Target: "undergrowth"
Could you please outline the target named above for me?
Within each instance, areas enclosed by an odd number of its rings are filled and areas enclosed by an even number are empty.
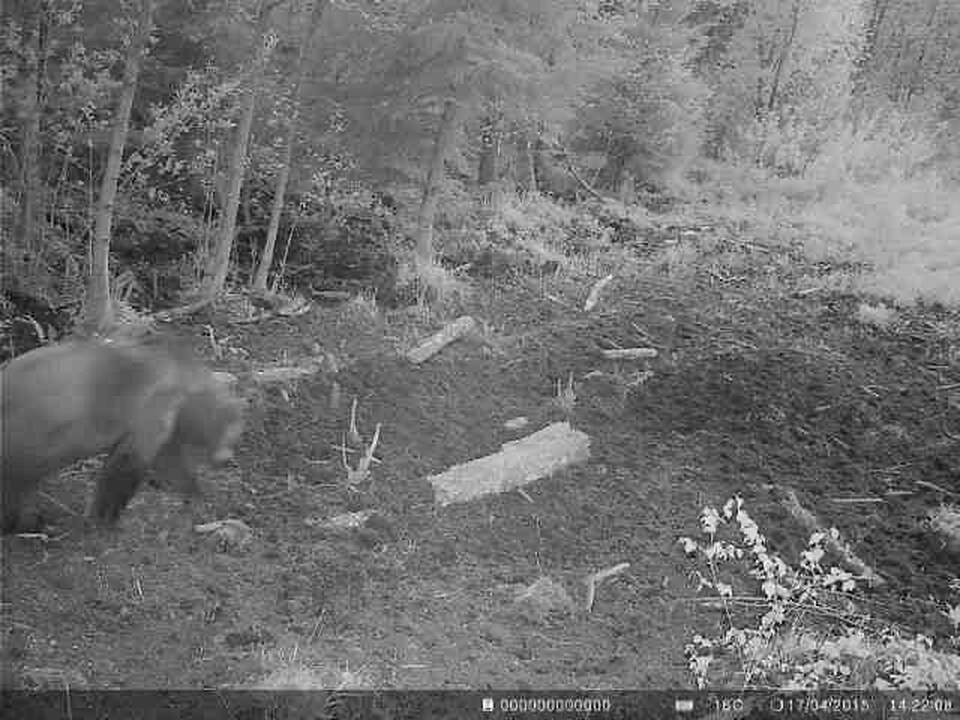
[[[713,592],[722,614],[722,631],[712,637],[696,634],[684,649],[697,687],[728,685],[736,678],[745,688],[812,689],[855,689],[960,690],[960,656],[935,648],[933,639],[920,635],[910,638],[863,612],[856,601],[859,578],[837,567],[824,567],[826,533],[813,533],[795,568],[768,549],[766,539],[738,496],[727,501],[720,511],[708,506],[702,511],[700,522],[705,542],[685,537],[679,540],[687,554],[701,560],[706,570],[694,569],[699,589]],[[953,635],[943,640],[957,648],[960,641],[960,604],[940,610],[953,624]],[[758,591],[749,591],[746,586],[759,584]]]

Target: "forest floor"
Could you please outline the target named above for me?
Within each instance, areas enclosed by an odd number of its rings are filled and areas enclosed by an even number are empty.
[[[437,329],[400,310],[378,319],[355,303],[252,325],[217,326],[218,337],[250,354],[225,370],[308,356],[315,342],[338,358],[340,371],[262,390],[234,468],[207,475],[207,496],[188,505],[155,489],[140,493],[114,532],[91,530],[81,518],[91,482],[66,474],[45,487],[56,529],[50,539],[7,537],[3,546],[5,658],[9,681],[24,687],[191,688],[255,684],[286,668],[298,667],[315,687],[595,689],[693,687],[683,648],[695,633],[718,634],[721,610],[700,602],[679,537],[699,537],[699,511],[739,494],[775,552],[794,563],[809,534],[771,494],[771,484],[794,489],[803,505],[843,537],[888,583],[859,593],[871,614],[903,629],[943,637],[950,631],[933,600],[946,599],[959,562],[922,525],[927,512],[960,491],[960,314],[935,307],[906,309],[886,328],[857,321],[860,298],[825,290],[823,263],[809,263],[796,253],[745,248],[700,259],[668,275],[653,257],[622,267],[592,313],[581,310],[591,282],[571,275],[485,279],[461,308],[482,322],[482,335],[456,343],[417,367],[400,352]],[[591,438],[591,458],[523,489],[438,508],[427,476],[498,450],[503,443],[564,418]],[[356,396],[361,434],[383,424],[370,480],[349,488],[338,449]],[[517,593],[545,575],[567,590],[577,605],[539,608],[516,601]],[[194,524],[239,517],[254,531],[249,544],[230,548],[194,531]],[[621,562],[630,568],[599,586],[591,609],[583,609],[583,577]],[[654,346],[660,355],[643,363],[602,360],[599,349]],[[313,522],[357,510],[376,511],[361,529],[333,531]],[[565,385],[572,373],[577,400],[571,411],[556,403],[557,381]],[[517,415],[531,421],[522,432],[504,428]]]

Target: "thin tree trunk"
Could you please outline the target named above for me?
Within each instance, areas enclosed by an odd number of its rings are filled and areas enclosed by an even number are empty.
[[[875,86],[880,76],[880,64],[881,58],[877,58],[877,50],[885,16],[891,0],[871,0],[870,18],[864,31],[865,42],[857,60],[852,93],[855,103],[852,107],[851,117],[855,134],[859,131],[862,113],[866,105],[866,96],[871,85]]]
[[[499,113],[495,112],[485,119],[481,131],[481,149],[478,167],[478,185],[482,186],[487,185],[497,180],[499,172],[500,133],[501,133]]]
[[[114,322],[109,286],[109,250],[113,211],[125,142],[128,134],[129,120],[140,69],[141,60],[153,26],[153,0],[140,0],[140,16],[135,36],[130,45],[126,57],[121,92],[114,121],[107,164],[96,209],[91,264],[86,292],[84,328],[88,334],[108,331]]]
[[[794,0],[792,11],[791,25],[788,36],[782,46],[775,63],[774,75],[772,79],[769,95],[766,105],[767,112],[773,112],[777,101],[783,70],[786,64],[787,58],[791,51],[796,34],[798,25],[800,8],[800,0]]]
[[[939,8],[939,0],[935,0],[931,4],[925,32],[921,36],[920,45],[916,59],[913,63],[912,80],[908,86],[907,103],[915,96],[923,95],[925,70],[925,59],[930,40],[934,35],[937,25],[936,21]]]
[[[47,2],[39,2],[36,7],[31,8],[29,3],[15,11],[24,17],[24,25],[28,31],[25,35],[23,49],[24,59],[21,65],[21,74],[17,100],[21,132],[21,146],[19,170],[19,181],[21,194],[16,236],[31,259],[37,246],[37,211],[41,189],[39,159],[40,127],[41,108],[44,104],[47,50],[46,44],[49,21]]]
[[[543,138],[543,128],[539,127],[533,141],[532,150],[533,174],[536,181],[536,188],[539,193],[539,183],[543,181],[548,177],[549,157],[549,149]]]
[[[245,162],[256,106],[257,92],[262,80],[268,51],[268,40],[266,36],[267,10],[264,0],[258,2],[257,39],[257,55],[250,84],[244,96],[241,111],[241,118],[229,167],[226,193],[219,231],[213,253],[207,259],[201,293],[200,306],[211,303],[225,286],[233,244],[245,168]]]
[[[522,156],[520,181],[520,185],[523,190],[528,193],[534,193],[538,192],[537,181],[536,162],[534,156],[534,142],[526,132],[523,137],[521,150]]]
[[[326,7],[327,0],[315,11],[313,0],[307,0],[302,9],[302,34],[298,51],[297,76],[293,101],[293,113],[289,120],[286,145],[282,164],[278,176],[269,225],[262,254],[252,284],[254,290],[266,291],[269,271],[272,264],[279,227],[285,200],[285,193],[289,178],[293,150],[296,140],[302,101],[302,92],[306,70],[305,55],[310,38]]]
[[[455,136],[457,113],[457,102],[452,98],[446,100],[432,160],[424,187],[422,200],[418,215],[418,232],[416,252],[416,262],[421,267],[427,267],[433,260],[433,225],[439,198],[440,182],[444,168],[444,161],[452,147]]]
[[[636,199],[636,192],[635,179],[633,173],[627,169],[622,169],[620,174],[617,191],[619,200],[624,204],[632,204]]]
[[[861,55],[861,71],[869,64],[877,61],[876,54],[880,35],[884,19],[890,4],[891,0],[874,0],[872,3],[870,18],[865,31],[865,45]]]

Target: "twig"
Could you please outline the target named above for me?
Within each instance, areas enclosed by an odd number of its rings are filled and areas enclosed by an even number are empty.
[[[916,480],[915,484],[922,486],[953,497],[960,497],[960,493],[953,492],[931,482],[923,480]]]
[[[585,606],[587,611],[591,610],[595,600],[596,590],[597,585],[604,580],[622,573],[630,567],[629,563],[624,562],[609,568],[604,569],[590,575],[584,579],[587,589],[587,597],[585,602]]]
[[[44,491],[41,491],[37,494],[74,517],[78,516],[79,514],[71,508]]]
[[[598,302],[603,289],[614,279],[614,274],[609,274],[596,282],[590,292],[583,308],[585,312],[589,312],[594,309]]]
[[[887,502],[886,499],[873,497],[865,497],[861,498],[831,498],[832,502],[839,503],[853,504],[860,503],[883,503]]]
[[[686,598],[681,601],[695,603],[722,610],[726,604],[733,603],[749,606],[766,606],[771,602],[765,598],[750,596],[731,596],[733,597],[719,598],[706,597],[698,598]],[[809,611],[814,611],[846,622],[857,623],[862,621],[862,615],[854,615],[844,610],[836,610],[814,603],[785,600],[778,600],[778,603],[791,608]]]

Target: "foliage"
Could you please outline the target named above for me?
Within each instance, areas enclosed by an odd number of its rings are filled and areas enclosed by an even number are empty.
[[[17,136],[18,110],[25,105],[23,93],[36,93],[37,88],[26,85],[29,76],[25,69],[29,62],[42,63],[45,73],[43,80],[43,95],[47,137],[51,146],[49,152],[64,159],[69,158],[84,135],[105,130],[109,117],[109,107],[107,103],[118,84],[111,74],[111,69],[120,57],[119,49],[112,47],[95,47],[83,41],[82,22],[85,18],[82,5],[72,0],[51,0],[40,7],[18,13],[14,3],[2,16],[0,35],[0,78],[4,101],[0,115],[0,136],[8,142]],[[40,24],[46,29],[43,51],[37,49],[32,34]],[[15,155],[15,149],[9,145],[3,151],[8,155]]]
[[[592,84],[587,100],[578,114],[575,132],[579,140],[576,147],[583,152],[601,152],[607,160],[599,178],[603,187],[616,189],[624,170],[640,181],[661,185],[686,171],[691,160],[699,153],[708,93],[706,85],[693,74],[687,49],[693,46],[694,32],[681,22],[683,3],[669,3],[637,13],[612,14],[605,19],[610,39],[604,46],[617,48],[606,73]],[[680,5],[671,13],[663,9]]]
[[[813,533],[796,569],[768,549],[766,539],[744,507],[741,497],[729,499],[720,511],[706,506],[699,519],[706,542],[685,537],[680,540],[685,552],[706,562],[707,574],[694,570],[700,589],[713,590],[723,610],[727,630],[714,638],[696,634],[685,648],[692,674],[701,689],[709,684],[712,664],[719,658],[736,659],[742,673],[743,687],[769,687],[785,689],[821,689],[848,687],[884,689],[960,689],[960,656],[934,650],[930,638],[905,639],[859,612],[855,601],[856,577],[836,567],[823,567],[825,533]],[[760,594],[746,594],[748,582],[737,572],[742,561],[748,566],[746,575],[759,583]],[[734,526],[740,534],[727,539],[725,529]]]
[[[960,299],[955,276],[960,260],[960,251],[954,242],[960,223],[955,184],[938,170],[945,163],[941,149],[947,141],[944,125],[889,106],[854,123],[844,123],[807,171],[810,186],[816,188],[815,196],[800,212],[808,227],[856,249],[858,255],[872,264],[870,273],[858,281],[860,289],[885,295],[907,304],[920,300],[952,303]]]
[[[866,36],[868,53],[859,67],[858,80],[859,91],[867,105],[886,101],[895,103],[900,109],[914,112],[924,106],[937,119],[956,118],[958,107],[957,85],[960,80],[960,45],[956,42],[960,31],[960,7],[956,3],[928,2],[924,0],[903,0],[893,3],[876,0],[868,4],[871,10]]]
[[[421,183],[433,145],[444,99],[455,98],[462,131],[448,166],[460,180],[473,176],[480,128],[495,117],[509,144],[522,144],[528,134],[558,133],[579,103],[583,89],[597,73],[597,42],[589,33],[594,24],[584,16],[578,3],[541,0],[513,0],[503,3],[478,4],[457,0],[434,0],[408,4],[403,12],[391,14],[392,24],[370,24],[365,16],[349,22],[340,12],[330,19],[346,32],[364,34],[362,58],[350,52],[347,59],[337,58],[338,65],[349,64],[348,83],[319,85],[344,108],[360,163],[376,176],[406,183]]]
[[[819,0],[809,3],[799,3],[794,0],[774,0],[770,2],[752,2],[732,34],[727,52],[720,63],[704,71],[713,88],[711,143],[715,153],[729,157],[744,157],[760,164],[789,173],[799,172],[815,151],[820,138],[847,109],[854,75],[860,56],[864,22],[860,0]]]
[[[304,0],[271,3],[265,37],[254,38],[256,1],[157,0],[156,30],[136,94],[116,207],[116,259],[130,261],[129,240],[143,241],[143,254],[159,244],[192,252],[221,217],[227,159],[235,141],[238,102],[251,81],[250,48],[259,41],[272,48],[258,95],[242,197],[240,234],[245,242],[261,242],[292,116],[300,116],[281,237],[307,215],[321,215],[357,196],[389,191],[406,229],[417,211],[443,103],[457,100],[457,135],[443,169],[441,229],[448,234],[487,230],[484,212],[473,212],[478,189],[493,179],[510,213],[523,206],[514,191],[537,189],[570,200],[584,197],[584,183],[606,195],[657,201],[655,193],[716,200],[733,195],[769,216],[770,228],[798,210],[820,236],[877,235],[885,246],[916,235],[915,213],[938,221],[922,223],[920,238],[934,249],[957,228],[950,212],[919,205],[917,196],[943,197],[958,177],[960,62],[955,62],[960,11],[950,3],[831,0],[615,0],[594,4],[552,0],[361,2],[315,3],[316,30],[304,46],[307,73],[300,96],[294,90]],[[93,195],[103,169],[129,14],[107,0],[11,0],[2,7],[0,79],[5,102],[0,112],[0,178],[15,226],[30,155],[23,146],[31,97],[39,99],[36,161],[46,264],[83,263]],[[578,229],[566,222],[562,235],[579,248],[601,242],[609,224],[589,213]],[[699,188],[688,184],[704,153],[727,167],[699,175]],[[478,181],[481,164],[495,156],[493,175]],[[914,276],[919,264],[889,253]],[[537,230],[507,228],[527,242]],[[899,284],[923,291],[923,281]],[[183,214],[178,224],[162,213]]]
[[[128,193],[144,194],[150,201],[165,205],[172,203],[180,209],[198,211],[203,209],[204,193],[212,191],[218,185],[215,181],[222,162],[221,151],[223,140],[235,125],[233,111],[241,88],[237,79],[223,80],[216,68],[209,66],[205,69],[189,71],[169,104],[153,107],[143,134],[146,141],[126,158],[124,190]]]

